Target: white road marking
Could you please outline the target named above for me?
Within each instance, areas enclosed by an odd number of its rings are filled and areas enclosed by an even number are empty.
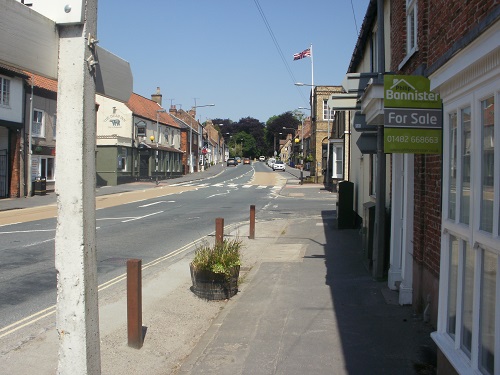
[[[137,220],[138,220],[151,216],[159,214],[165,212],[163,211],[158,211],[160,212],[153,213],[139,217],[134,218],[126,220],[121,221],[123,222],[123,223],[132,221]]]

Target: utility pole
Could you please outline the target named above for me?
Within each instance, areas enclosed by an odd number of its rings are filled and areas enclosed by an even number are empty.
[[[55,238],[55,266],[58,274],[57,284],[56,326],[59,337],[59,349],[57,375],[81,375],[88,374],[97,375],[101,373],[96,248],[95,191],[96,180],[95,161],[96,130],[95,79],[97,64],[96,46],[97,14],[97,0],[87,0],[84,4],[82,22],[77,24],[59,24],[59,49],[57,115],[57,147],[56,160],[59,177],[56,184],[58,216]]]

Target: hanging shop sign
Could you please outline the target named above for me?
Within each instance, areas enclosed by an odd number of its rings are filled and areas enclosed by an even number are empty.
[[[438,154],[442,152],[442,103],[439,95],[430,91],[430,81],[426,77],[420,76],[386,75],[384,79],[384,153],[393,153]]]

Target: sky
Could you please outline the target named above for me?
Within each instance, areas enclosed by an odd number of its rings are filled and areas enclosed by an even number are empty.
[[[99,0],[97,34],[100,46],[130,63],[133,76],[133,92],[149,99],[160,87],[164,109],[172,104],[187,111],[194,105],[201,106],[211,104],[216,106],[197,108],[197,119],[203,122],[209,119],[229,119],[236,122],[245,117],[255,118],[264,123],[271,117],[309,105],[310,86],[297,87],[294,82],[312,83],[312,71],[315,85],[340,85],[346,73],[368,5],[369,0],[141,0]],[[311,46],[313,51],[313,65],[309,57],[294,61],[293,55]]]

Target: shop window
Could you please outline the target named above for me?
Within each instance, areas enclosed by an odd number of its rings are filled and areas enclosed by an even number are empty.
[[[458,276],[459,241],[455,236],[450,236],[449,247],[449,279],[448,283],[449,287],[448,298],[447,326],[447,333],[454,339],[456,332],[457,300]]]
[[[467,107],[461,110],[461,134],[462,139],[461,146],[461,177],[460,218],[460,223],[469,224],[470,214],[471,168],[471,107]]]
[[[491,97],[481,102],[481,115],[480,122],[482,138],[481,141],[481,154],[482,158],[481,179],[482,188],[480,225],[480,229],[492,234],[494,215],[493,207],[494,187],[493,189],[495,164],[494,159],[494,98]]]
[[[495,317],[497,268],[497,256],[488,251],[482,250],[482,266],[481,279],[480,328],[479,367],[484,374],[494,374],[495,345]]]
[[[54,181],[55,177],[55,161],[53,157],[37,156],[32,156],[32,179],[40,178],[44,178],[48,181]]]
[[[442,225],[443,232],[442,251],[443,261],[440,272],[446,276],[439,281],[444,285],[440,294],[445,308],[439,310],[438,334],[434,336],[439,342],[442,334],[452,341],[441,341],[443,351],[449,359],[456,352],[467,357],[472,368],[488,375],[498,373],[495,358],[500,351],[498,337],[500,312],[496,307],[499,302],[500,277],[498,273],[500,249],[500,178],[498,174],[499,142],[494,136],[500,125],[495,121],[498,117],[498,99],[500,95],[498,81],[492,81],[446,104],[444,117],[443,188],[443,201],[444,207]]]

